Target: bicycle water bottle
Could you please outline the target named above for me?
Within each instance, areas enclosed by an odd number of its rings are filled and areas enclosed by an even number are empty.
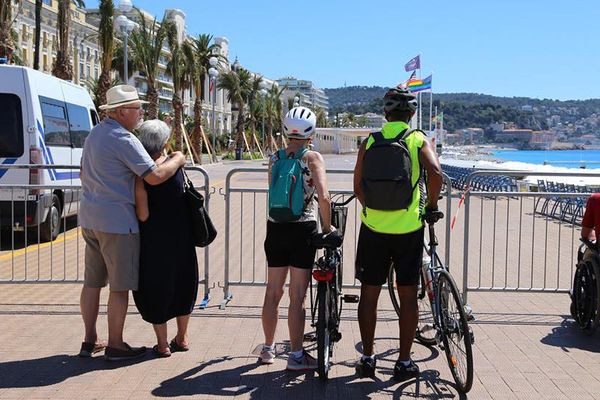
[[[433,300],[434,295],[433,290],[433,277],[431,271],[429,267],[431,260],[430,256],[425,253],[422,259],[422,268],[424,273],[425,281],[425,287],[427,291],[428,296],[430,300]]]

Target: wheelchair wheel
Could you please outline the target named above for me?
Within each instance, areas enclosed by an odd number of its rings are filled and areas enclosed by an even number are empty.
[[[600,272],[597,263],[589,260],[584,260],[577,265],[573,285],[573,294],[572,307],[571,311],[578,326],[586,333],[591,334],[595,331],[600,321],[600,280],[599,282]]]

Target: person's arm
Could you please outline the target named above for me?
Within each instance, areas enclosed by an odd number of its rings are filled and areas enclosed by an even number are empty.
[[[437,209],[437,205],[443,182],[443,176],[442,171],[435,149],[426,137],[424,137],[424,141],[419,153],[419,160],[427,172],[427,207],[431,209]]]
[[[149,216],[148,200],[147,196],[147,192],[144,187],[144,183],[141,177],[136,177],[135,186],[135,204],[137,219],[143,222],[147,220]]]
[[[331,198],[328,189],[325,165],[324,161],[320,153],[312,151],[310,151],[307,156],[309,169],[318,195],[319,210],[322,220],[322,229],[324,233],[329,233],[331,230]]]
[[[354,194],[363,207],[365,206],[364,198],[364,194],[360,184],[362,176],[362,168],[364,156],[366,149],[367,138],[360,145],[354,170],[353,185]]]
[[[170,154],[168,159],[159,165],[151,171],[142,177],[144,180],[151,185],[158,185],[164,182],[173,176],[179,168],[185,165],[185,156],[179,151]]]
[[[592,204],[595,200],[595,196],[592,195],[587,199],[585,211],[583,216],[581,224],[582,224],[581,237],[582,239],[586,239],[592,241],[596,240],[594,227],[595,219],[594,212],[595,206]]]

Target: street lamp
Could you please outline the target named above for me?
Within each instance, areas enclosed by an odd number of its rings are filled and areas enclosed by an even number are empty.
[[[211,66],[208,71],[208,72],[213,90],[212,103],[212,117],[211,117],[213,136],[213,162],[217,163],[216,148],[216,134],[217,136],[216,127],[216,116],[215,112],[216,98],[216,93],[217,89],[216,86],[216,82],[219,72],[216,67],[218,64],[218,58],[213,56],[209,58],[209,63]]]
[[[268,92],[266,88],[267,86],[266,82],[262,81],[260,84],[261,89],[260,90],[262,97],[263,110],[262,111],[262,127],[261,132],[263,143],[265,142],[265,124],[266,102],[266,97]]]
[[[299,106],[300,98],[299,96],[295,96],[294,99],[294,107],[295,107]]]
[[[115,18],[115,26],[120,30],[124,37],[124,80],[126,84],[128,81],[128,37],[131,32],[135,27],[136,23],[128,19],[126,15],[133,7],[131,0],[120,0],[118,5],[118,9],[123,13]]]

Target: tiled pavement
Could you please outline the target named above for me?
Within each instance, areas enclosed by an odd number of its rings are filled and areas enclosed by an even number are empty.
[[[198,398],[313,399],[413,398],[530,399],[577,399],[600,398],[600,343],[598,335],[587,336],[579,332],[567,315],[569,303],[567,296],[558,294],[471,294],[470,299],[476,318],[473,327],[475,335],[475,382],[468,396],[461,396],[456,392],[443,354],[437,349],[415,344],[413,357],[419,363],[422,373],[420,379],[398,384],[391,380],[392,368],[396,358],[398,327],[387,294],[382,294],[376,345],[379,361],[376,381],[354,377],[353,363],[359,355],[360,343],[355,304],[346,308],[341,326],[343,337],[335,351],[329,382],[323,383],[313,374],[297,374],[285,372],[286,329],[285,304],[281,308],[282,318],[277,332],[278,356],[274,366],[258,366],[253,350],[263,342],[260,322],[261,288],[234,288],[234,298],[225,310],[218,309],[218,291],[206,310],[195,310],[190,325],[191,349],[188,353],[176,353],[169,359],[157,359],[151,356],[127,363],[109,363],[98,357],[88,360],[75,357],[82,335],[82,324],[78,309],[79,284],[3,285],[0,295],[0,399],[142,399],[154,397]],[[131,344],[153,346],[152,328],[142,320],[132,307],[126,323],[125,337]],[[106,333],[106,318],[104,312],[99,319],[99,332]]]

